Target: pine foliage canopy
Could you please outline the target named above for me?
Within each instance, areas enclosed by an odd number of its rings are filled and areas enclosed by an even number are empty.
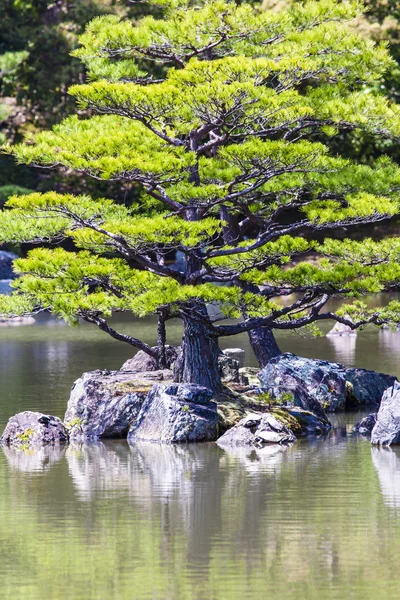
[[[283,11],[262,11],[255,5],[217,0],[198,2],[164,0],[163,18],[145,17],[136,25],[112,15],[94,19],[87,27],[74,54],[86,64],[89,83],[69,88],[79,107],[91,110],[91,118],[74,116],[10,149],[20,162],[47,167],[60,165],[99,179],[138,183],[142,189],[140,204],[128,208],[110,201],[50,193],[13,197],[0,215],[0,239],[9,242],[30,242],[40,246],[15,263],[19,274],[12,297],[0,299],[0,312],[10,315],[46,309],[72,322],[80,318],[96,324],[116,337],[149,351],[141,341],[116,333],[106,322],[113,311],[129,311],[140,317],[152,313],[207,320],[201,308],[204,302],[218,302],[226,317],[241,317],[240,323],[206,322],[211,336],[231,335],[260,325],[272,328],[297,328],[332,318],[354,327],[400,321],[400,303],[394,301],[382,308],[369,309],[361,300],[363,295],[393,289],[400,280],[400,239],[336,240],[331,234],[340,227],[347,230],[389,219],[400,212],[400,168],[384,155],[372,166],[351,161],[331,152],[329,141],[337,135],[360,131],[397,143],[400,133],[400,109],[379,93],[377,83],[393,62],[384,44],[376,45],[355,32],[347,23],[362,12],[361,2],[326,0],[297,3]],[[331,297],[350,298],[336,313],[325,307]],[[170,263],[178,251],[185,260],[182,270]],[[75,251],[62,248],[65,240],[72,240]]]

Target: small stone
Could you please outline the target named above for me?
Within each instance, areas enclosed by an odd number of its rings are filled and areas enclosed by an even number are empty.
[[[244,367],[245,363],[246,354],[244,350],[240,348],[228,348],[223,350],[223,354],[233,359],[239,363],[239,368],[240,368]]]
[[[219,438],[217,442],[220,446],[253,446],[258,447],[267,444],[289,444],[294,442],[296,438],[290,428],[270,413],[250,413],[236,425],[230,429]]]
[[[68,433],[62,421],[57,417],[37,412],[27,411],[17,414],[9,419],[5,429],[1,438],[1,443],[7,445],[17,447],[34,447],[50,445],[54,446],[66,443],[68,440]]]
[[[244,427],[251,428],[258,426],[261,420],[261,414],[254,413],[250,413],[242,420],[242,424]]]
[[[127,360],[122,366],[120,370],[123,371],[140,372],[138,373],[149,371],[157,371],[159,368],[156,360],[152,357],[143,351],[139,350],[133,358]],[[181,347],[166,345],[165,347],[166,361],[168,368],[171,368],[174,363],[181,352]],[[152,350],[157,350],[157,347],[153,347]]]
[[[376,423],[377,417],[377,413],[372,413],[365,417],[358,423],[353,427],[353,432],[358,433],[362,435],[370,435]]]
[[[260,443],[262,444],[267,443],[275,443],[280,444],[289,442],[294,441],[291,436],[286,436],[281,433],[274,431],[270,430],[260,431],[258,429],[255,439],[255,444]]]

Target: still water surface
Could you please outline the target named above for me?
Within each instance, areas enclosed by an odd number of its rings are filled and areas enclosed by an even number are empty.
[[[399,599],[400,579],[400,451],[371,449],[369,442],[351,435],[351,427],[360,415],[336,415],[334,428],[326,440],[302,441],[287,449],[271,447],[260,450],[221,450],[214,444],[174,447],[141,444],[131,448],[123,441],[57,450],[44,449],[33,453],[6,449],[0,452],[0,597],[6,599],[140,600],[347,599]],[[130,348],[113,341],[90,327],[70,329],[45,319],[34,326],[0,327],[1,429],[11,414],[23,410],[42,410],[63,417],[71,383],[85,370],[119,367],[131,354]],[[400,333],[366,331],[354,338],[308,340],[289,333],[279,339],[282,349],[400,375]],[[154,342],[154,323],[122,321],[118,327]],[[246,347],[249,364],[255,364],[245,337],[236,337],[225,345]],[[179,342],[180,328],[172,324],[169,331],[169,343]]]

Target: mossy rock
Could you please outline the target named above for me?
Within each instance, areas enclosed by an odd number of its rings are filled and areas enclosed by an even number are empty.
[[[303,428],[299,418],[292,415],[286,409],[279,407],[272,407],[270,412],[280,421],[284,424],[297,436],[301,436],[303,433]]]
[[[241,394],[225,386],[220,393],[212,398],[217,402],[219,423],[219,429],[221,434],[238,423],[249,412],[267,412],[269,407],[265,402],[259,402],[256,395]]]

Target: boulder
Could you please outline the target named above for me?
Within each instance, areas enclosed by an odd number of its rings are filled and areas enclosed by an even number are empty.
[[[324,419],[323,411],[338,411],[362,405],[373,405],[379,402],[384,391],[398,380],[392,376],[364,369],[347,369],[341,364],[322,360],[299,357],[289,353],[272,358],[265,368],[260,371],[259,376],[261,387],[272,399],[285,400],[310,411],[320,417]]]
[[[136,375],[129,372],[94,371],[83,374],[73,385],[65,417],[65,421],[71,440],[91,440],[103,438],[121,438],[126,437],[130,426],[137,417],[144,401],[154,382],[163,380],[171,377],[171,371],[144,372]]]
[[[50,445],[54,446],[66,443],[68,440],[68,434],[66,429],[61,420],[57,417],[37,412],[27,411],[17,414],[9,419],[5,429],[1,438],[1,443],[10,446],[25,448]]]
[[[346,380],[352,384],[352,392],[357,400],[358,404],[367,406],[370,405],[379,404],[384,393],[388,388],[392,387],[397,380],[395,376],[385,374],[365,369],[357,368],[346,369]]]
[[[2,250],[0,252],[0,280],[7,280],[14,279],[16,276],[12,268],[13,262],[17,257],[15,254]]]
[[[238,423],[219,438],[217,442],[221,447],[228,446],[250,446],[261,447],[267,444],[290,444],[296,441],[296,437],[289,427],[271,413],[250,413]]]
[[[165,443],[180,443],[213,441],[217,439],[218,431],[218,423],[217,404],[211,400],[213,393],[206,388],[192,384],[173,384],[169,385],[155,384],[144,403],[138,417],[129,431],[127,440],[131,443],[138,440]]]
[[[377,417],[377,413],[371,413],[365,417],[358,423],[353,427],[353,432],[358,433],[362,435],[370,435],[376,423]]]
[[[259,376],[261,387],[272,399],[289,402],[313,413],[324,420],[326,420],[325,410],[331,411],[344,410],[346,403],[346,385],[345,368],[337,363],[331,363],[327,361],[299,357],[289,353],[285,353],[271,359],[265,368],[260,371]]]
[[[154,371],[158,370],[157,361],[143,351],[139,350],[133,358],[127,360],[122,366],[120,371],[142,372]],[[181,347],[166,345],[165,347],[167,364],[170,368],[181,352]],[[153,349],[157,349],[157,347],[153,347]]]
[[[273,414],[274,414],[282,419],[291,419],[287,423],[295,435],[299,436],[312,435],[321,435],[327,433],[331,428],[330,422],[326,419],[322,419],[311,412],[303,409],[300,407],[295,406],[278,409],[274,409]],[[295,428],[292,424],[293,420],[297,421],[299,427]]]
[[[396,381],[392,387],[385,391],[382,398],[375,425],[371,434],[371,443],[374,445],[388,445],[400,443],[400,383]]]
[[[245,366],[245,362],[246,354],[244,350],[240,348],[228,348],[223,350],[223,354],[233,359],[239,363],[239,368],[243,368]]]

